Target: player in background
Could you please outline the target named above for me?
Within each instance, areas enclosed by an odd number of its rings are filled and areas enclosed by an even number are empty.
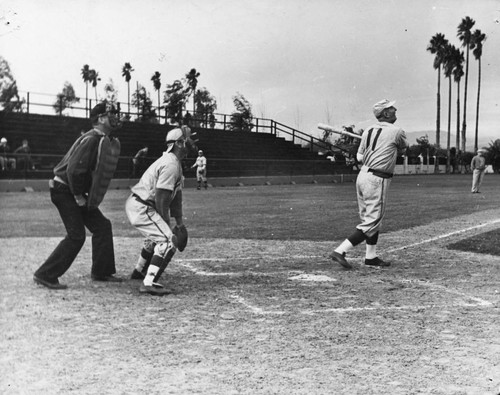
[[[472,158],[471,165],[471,169],[473,172],[472,188],[471,191],[473,193],[480,193],[479,190],[483,180],[486,168],[486,160],[484,156],[486,151],[484,148],[480,148],[477,152],[477,155]]]
[[[187,156],[188,146],[194,145],[190,137],[190,129],[185,126],[170,130],[166,137],[167,149],[144,173],[138,183],[131,189],[132,193],[126,202],[125,208],[127,216],[131,224],[136,227],[145,239],[141,252],[131,278],[144,280],[138,291],[160,296],[169,293],[158,280],[177,250],[178,246],[178,240],[175,234],[179,229],[187,234],[183,220],[183,205],[182,190],[184,178],[182,168],[182,160]],[[176,226],[171,225],[171,217],[175,218]],[[181,251],[184,247],[178,247]]]
[[[197,190],[200,190],[202,181],[203,181],[205,190],[208,187],[206,173],[207,175],[207,161],[205,156],[204,155],[202,150],[198,150],[198,156],[195,162],[191,168],[197,167],[196,173],[197,183]]]
[[[383,100],[373,105],[373,112],[378,121],[367,129],[363,134],[357,154],[357,159],[362,165],[356,183],[358,205],[361,222],[352,234],[339,245],[329,257],[347,269],[352,269],[351,265],[345,258],[346,253],[359,244],[366,240],[366,247],[365,264],[373,266],[390,266],[390,263],[386,262],[379,258],[376,249],[381,223],[384,216],[387,202],[387,194],[393,174],[398,154],[403,152],[409,146],[405,133],[401,128],[393,125],[397,119],[394,101]]]
[[[105,101],[96,105],[89,113],[93,128],[79,137],[61,161],[54,167],[54,178],[49,181],[51,200],[58,210],[67,233],[65,237],[41,266],[36,271],[33,278],[36,283],[52,289],[64,289],[68,286],[59,283],[59,279],[70,267],[84,244],[86,237],[86,227],[92,234],[92,260],[91,277],[95,281],[119,282],[123,280],[113,276],[116,272],[112,227],[111,222],[102,213],[98,207],[104,197],[117,165],[120,149],[119,139],[109,137],[111,133],[117,130],[121,127],[117,109],[110,103]]]

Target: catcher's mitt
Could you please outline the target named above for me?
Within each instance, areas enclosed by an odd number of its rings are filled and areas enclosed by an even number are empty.
[[[178,226],[176,225],[172,230],[173,234],[176,236],[177,240],[177,249],[181,252],[184,250],[187,245],[188,239],[188,233],[186,228],[184,225]]]

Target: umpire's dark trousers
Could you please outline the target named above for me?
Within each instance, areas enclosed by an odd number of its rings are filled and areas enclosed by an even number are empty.
[[[92,263],[91,274],[98,277],[111,275],[116,273],[112,228],[111,223],[97,208],[93,209],[78,206],[68,186],[58,182],[54,182],[54,186],[50,190],[51,200],[57,208],[59,212],[67,233],[66,237],[62,240],[51,254],[35,273],[39,277],[50,281],[54,281],[64,274],[72,264],[84,244],[86,236],[86,227],[92,234]]]

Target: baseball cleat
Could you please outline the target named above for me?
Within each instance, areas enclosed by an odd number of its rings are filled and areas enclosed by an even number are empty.
[[[37,276],[38,275],[33,275],[33,279],[36,284],[42,285],[48,288],[57,290],[62,289],[66,289],[67,285],[59,283],[58,279],[53,280],[55,281],[50,281]]]
[[[169,291],[159,284],[155,283],[152,285],[147,285],[141,284],[139,291],[141,293],[147,293],[151,295],[160,296],[162,296],[169,293]]]
[[[390,262],[386,262],[381,259],[377,257],[376,258],[370,259],[365,259],[365,265],[382,267],[386,267],[390,266]]]
[[[130,279],[135,280],[143,280],[145,278],[145,274],[141,272],[140,272],[137,270],[135,268],[130,277]]]
[[[342,266],[347,269],[351,269],[352,267],[352,265],[347,262],[345,258],[345,253],[341,254],[335,251],[331,253],[329,257],[334,261],[338,263]]]

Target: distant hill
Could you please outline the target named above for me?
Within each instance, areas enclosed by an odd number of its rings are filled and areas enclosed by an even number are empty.
[[[435,144],[435,131],[416,131],[414,132],[406,132],[407,137],[409,141],[410,145],[416,144],[416,139],[427,135],[431,144]],[[500,138],[500,136],[483,136],[479,135],[478,142],[479,147],[489,147],[490,143],[496,139]],[[467,140],[467,145],[466,149],[471,152],[474,148],[474,135],[472,131],[472,135],[469,131],[468,133]],[[447,130],[441,131],[440,142],[442,148],[446,148],[447,144]],[[455,134],[451,133],[450,137],[451,141],[451,147],[455,146],[456,138]]]

